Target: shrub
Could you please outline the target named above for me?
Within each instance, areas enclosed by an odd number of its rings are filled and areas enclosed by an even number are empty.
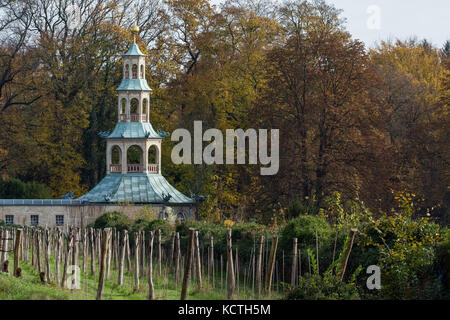
[[[173,232],[175,229],[175,227],[171,225],[168,221],[160,219],[155,219],[148,223],[147,230],[151,231],[155,231],[159,229],[161,229],[162,235],[162,237],[166,238],[166,239],[171,237]]]
[[[337,277],[333,275],[325,276],[324,277],[318,274],[308,274],[299,278],[299,285],[294,288],[287,294],[286,299],[291,300],[359,300],[359,297],[357,289],[354,285],[345,283]]]
[[[299,199],[294,199],[289,205],[286,211],[286,218],[288,219],[292,219],[297,217],[301,215],[313,215],[317,214],[317,210],[312,201],[308,200],[302,201]]]
[[[329,224],[322,218],[318,216],[309,216],[300,216],[288,222],[281,231],[280,236],[280,246],[285,250],[290,250],[292,247],[292,239],[296,237],[301,248],[311,247],[315,247],[316,231],[317,233],[319,242],[323,245],[329,243],[332,234],[332,230]]]
[[[443,296],[444,298],[449,299],[450,297],[450,234],[447,234],[445,240],[440,243],[437,247],[436,262],[437,266],[437,270],[441,279]]]
[[[96,219],[93,225],[94,228],[115,228],[120,231],[127,229],[127,230],[130,229],[131,223],[130,219],[125,215],[120,212],[114,211],[112,212],[106,212],[102,215]]]

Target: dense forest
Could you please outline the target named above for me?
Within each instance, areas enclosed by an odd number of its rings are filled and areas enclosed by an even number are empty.
[[[162,172],[173,185],[189,195],[207,195],[206,201],[200,206],[200,215],[205,220],[226,219],[277,223],[288,218],[293,209],[318,211],[338,197],[345,208],[361,203],[375,213],[388,212],[397,206],[399,195],[407,194],[414,207],[414,215],[430,215],[439,223],[446,225],[450,222],[449,161],[450,41],[437,48],[425,40],[413,38],[382,42],[370,49],[347,31],[340,10],[322,1],[288,1],[275,6],[269,1],[229,0],[217,7],[207,0],[73,0],[0,0],[0,171],[3,185],[23,182],[22,190],[39,189],[38,194],[57,198],[72,190],[77,198],[96,185],[105,175],[105,142],[98,133],[113,129],[117,118],[117,89],[122,77],[122,55],[134,39],[129,27],[136,21],[141,30],[137,41],[142,51],[148,55],[146,77],[152,89],[150,120],[154,128],[170,132],[178,128],[193,129],[193,120],[203,120],[203,129],[268,128],[280,129],[280,170],[276,176],[260,176],[260,165],[174,165],[170,157],[173,144],[168,136],[163,142]]]

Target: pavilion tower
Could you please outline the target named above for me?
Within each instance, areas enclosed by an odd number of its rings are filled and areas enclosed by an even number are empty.
[[[140,28],[134,25],[131,30],[134,35],[134,40],[128,51],[123,56],[123,78],[118,88],[117,123],[112,133],[105,135],[106,141],[106,176],[92,190],[78,199],[90,202],[99,203],[124,202],[128,203],[162,205],[163,208],[168,206],[173,207],[192,206],[195,201],[181,193],[168,183],[166,179],[161,175],[161,143],[165,134],[155,131],[150,122],[150,99],[151,89],[145,79],[146,55],[142,53],[135,40]],[[180,208],[176,211],[186,217],[190,214]]]

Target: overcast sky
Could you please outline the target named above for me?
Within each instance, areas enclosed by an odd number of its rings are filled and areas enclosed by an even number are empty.
[[[404,40],[412,36],[416,36],[420,39],[425,38],[438,47],[442,47],[445,41],[450,39],[450,0],[325,0],[336,7],[343,10],[342,16],[347,18],[347,28],[354,37],[363,41],[367,46],[372,47],[377,41],[390,39],[394,40],[398,38]],[[224,2],[224,0],[213,0],[212,2],[216,4]],[[272,0],[280,2],[283,0]]]
[[[450,39],[450,0],[327,0],[328,3],[333,3],[337,8],[344,9],[342,14],[347,20],[347,27],[354,37],[360,39],[365,42],[367,46],[372,47],[375,42],[389,38],[393,40],[397,38],[405,39],[415,35],[420,39],[425,38],[439,47],[442,47],[445,41]]]

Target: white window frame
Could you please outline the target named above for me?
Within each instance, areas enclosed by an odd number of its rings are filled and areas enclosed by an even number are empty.
[[[56,215],[55,218],[55,222],[56,226],[64,226],[64,215]],[[58,219],[62,220],[62,222],[58,220]]]
[[[30,218],[30,224],[33,226],[38,226],[39,224],[39,215],[31,215]],[[37,222],[36,220],[36,223],[33,222],[33,218],[36,218]]]
[[[8,225],[13,225],[14,223],[14,215],[5,215],[5,224]],[[10,219],[11,219],[11,221],[7,221]]]

